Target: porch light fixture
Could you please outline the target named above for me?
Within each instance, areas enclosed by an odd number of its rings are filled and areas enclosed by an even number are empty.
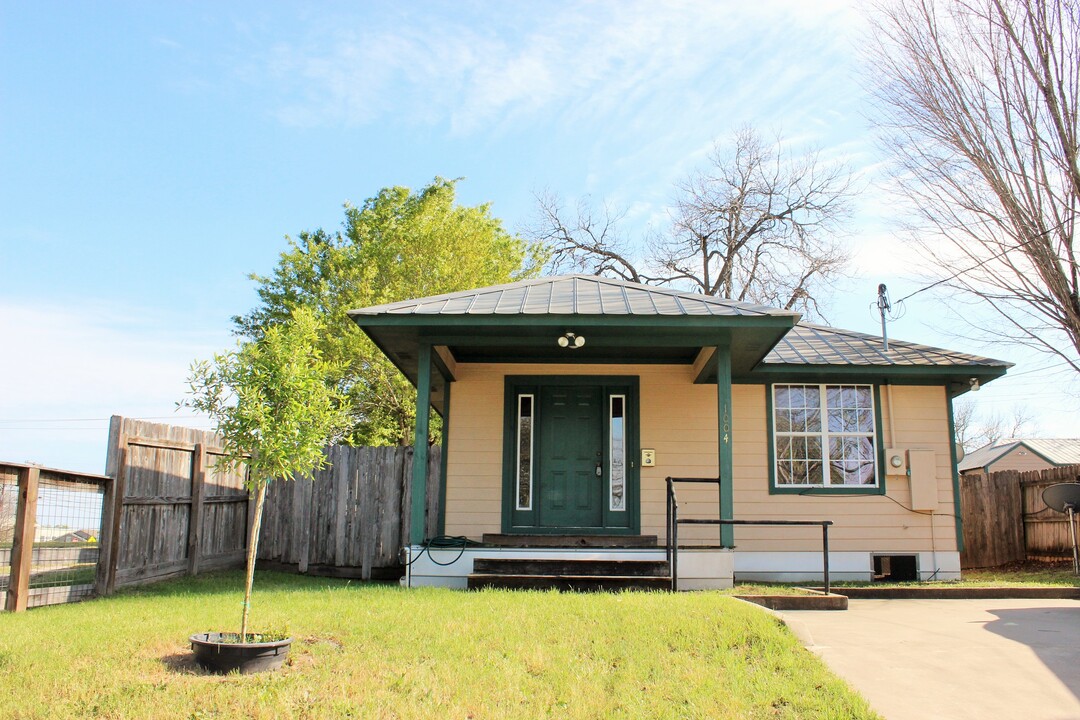
[[[585,339],[583,336],[579,336],[572,332],[568,332],[558,338],[557,342],[560,347],[574,349],[582,347],[585,343]]]
[[[977,378],[972,377],[969,381],[970,389],[973,391],[978,391],[980,388],[980,384]]]

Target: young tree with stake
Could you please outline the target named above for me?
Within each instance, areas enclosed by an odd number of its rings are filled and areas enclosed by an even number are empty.
[[[225,463],[231,468],[247,465],[247,488],[255,494],[254,516],[247,550],[245,590],[239,642],[246,642],[254,570],[267,485],[273,480],[306,477],[326,464],[323,448],[349,425],[343,394],[327,380],[338,375],[331,363],[325,361],[319,349],[321,327],[310,310],[295,310],[288,322],[270,327],[257,339],[240,343],[237,349],[192,365],[189,381],[191,397],[179,403],[211,416],[223,443]]]

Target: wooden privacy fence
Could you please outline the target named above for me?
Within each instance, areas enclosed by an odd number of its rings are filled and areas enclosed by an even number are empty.
[[[106,494],[103,521],[105,530],[98,581],[101,594],[111,593],[116,587],[243,564],[251,503],[243,484],[245,469],[224,470],[220,441],[214,433],[114,416],[111,420],[106,474],[116,479]]]
[[[117,587],[244,564],[253,505],[244,486],[244,470],[224,471],[219,438],[212,432],[116,417],[111,422],[107,474],[118,479],[106,490],[102,550],[98,582],[100,594],[110,593]],[[409,447],[358,448],[335,446],[328,449],[330,466],[315,473],[314,480],[274,481],[269,485],[260,539],[259,558],[263,566],[368,579],[401,574],[400,549],[409,527],[413,449]],[[437,534],[439,507],[440,450],[435,446],[430,451],[427,505],[427,535]]]
[[[960,500],[963,524],[964,550],[961,554],[962,568],[990,567],[1031,559],[1049,559],[1071,557],[1072,551],[1067,516],[1049,509],[1042,501],[1042,490],[1053,484],[1077,481],[1080,465],[1025,472],[1005,471],[989,474],[962,475]]]
[[[4,608],[9,611],[21,611],[27,608],[76,600],[94,594],[101,535],[102,499],[112,480],[106,477],[18,463],[0,463],[0,591],[5,594]]]
[[[409,528],[413,447],[357,447],[335,446],[328,449],[330,466],[315,473],[312,481],[274,482],[269,485],[257,557],[262,565],[308,573],[363,578],[401,576],[401,562],[399,553]],[[426,535],[432,537],[438,533],[441,450],[436,446],[430,448],[426,505]]]
[[[1068,516],[1047,507],[1042,498],[1042,491],[1052,484],[1077,482],[1080,475],[1080,466],[1068,466],[1045,470],[1040,472],[1020,472],[1020,483],[1023,494],[1024,521],[1024,533],[1027,555],[1031,559],[1043,559],[1071,557],[1072,551],[1072,542],[1068,526]]]

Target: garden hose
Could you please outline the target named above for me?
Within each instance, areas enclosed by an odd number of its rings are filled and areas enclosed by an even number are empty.
[[[434,564],[445,567],[454,564],[463,556],[465,549],[471,545],[475,546],[480,544],[463,536],[448,536],[442,535],[426,540],[419,551],[412,559],[405,563],[406,567],[410,566],[422,557],[425,551]],[[440,562],[434,558],[430,551],[432,547],[436,549],[458,549],[458,553],[454,559],[448,562]]]

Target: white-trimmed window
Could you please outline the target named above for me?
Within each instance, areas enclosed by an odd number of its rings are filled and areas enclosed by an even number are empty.
[[[775,466],[775,483],[777,487],[793,486],[816,487],[848,486],[877,487],[877,439],[873,387],[869,385],[789,385],[773,385],[773,413]]]

